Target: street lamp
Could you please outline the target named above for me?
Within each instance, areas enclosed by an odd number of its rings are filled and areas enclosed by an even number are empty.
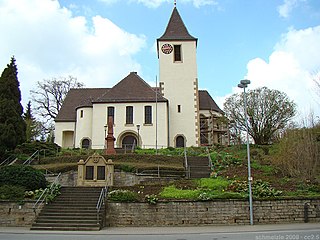
[[[139,140],[140,136],[139,133],[140,129],[140,125],[138,124],[136,125],[138,134],[137,147],[139,147]]]
[[[252,193],[252,180],[253,180],[251,176],[250,156],[249,135],[249,132],[247,116],[247,104],[246,89],[250,83],[250,80],[244,79],[246,80],[241,80],[239,85],[238,83],[238,87],[240,88],[243,88],[244,92],[244,108],[245,118],[247,137],[247,151],[248,169],[248,176],[249,194],[249,201],[250,219],[250,225],[253,225],[253,212]]]
[[[107,147],[106,145],[107,135],[107,130],[108,126],[106,123],[104,126],[104,149],[108,148]]]

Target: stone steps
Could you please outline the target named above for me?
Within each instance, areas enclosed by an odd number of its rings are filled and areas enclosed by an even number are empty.
[[[31,230],[45,230],[64,231],[99,231],[101,228],[100,224],[94,223],[96,224],[86,224],[80,223],[70,224],[52,223],[39,223],[35,226],[32,226]]]
[[[209,178],[211,173],[211,169],[210,169],[208,157],[188,157],[188,169],[190,170],[189,177],[193,179],[202,178]]]
[[[100,196],[101,188],[83,187],[63,187],[61,190],[61,195],[56,198],[52,203],[45,205],[32,225],[31,230],[47,230],[80,231],[93,231],[100,230],[103,226],[103,220],[105,217],[105,211],[104,207],[98,215],[97,212],[96,205]]]

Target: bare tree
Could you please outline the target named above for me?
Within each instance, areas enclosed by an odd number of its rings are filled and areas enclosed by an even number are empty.
[[[52,121],[57,115],[59,111],[68,92],[72,88],[80,88],[84,86],[84,84],[77,81],[77,77],[69,76],[67,77],[55,77],[51,79],[46,79],[37,82],[36,88],[30,91],[34,107],[34,112],[39,116],[46,122]]]
[[[249,133],[256,144],[270,144],[279,131],[286,127],[289,121],[296,113],[296,106],[294,102],[290,101],[286,94],[277,90],[271,90],[265,87],[264,87],[253,90],[249,90],[247,94],[247,109]],[[246,131],[246,124],[243,104],[244,102],[244,96],[242,92],[241,94],[234,94],[228,98],[226,100],[224,104],[224,111],[228,119],[232,122],[237,134],[242,131]]]
[[[302,179],[307,180],[313,180],[317,178],[319,172],[320,162],[320,135],[319,133],[320,129],[320,125],[317,124],[310,128],[304,127],[299,129],[299,128],[288,129],[286,130],[277,147],[277,152],[271,159],[274,164],[277,165],[284,176],[304,178]]]

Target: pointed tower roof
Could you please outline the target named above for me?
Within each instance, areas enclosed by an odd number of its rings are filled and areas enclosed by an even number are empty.
[[[189,34],[189,33],[178,11],[176,7],[175,6],[171,15],[170,19],[164,34],[159,38],[158,37],[158,41],[161,40],[187,40],[192,40],[197,41],[197,38],[196,38]]]

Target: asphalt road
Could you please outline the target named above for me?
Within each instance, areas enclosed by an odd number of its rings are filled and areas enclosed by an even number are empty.
[[[148,240],[152,239],[157,240],[279,240],[320,240],[320,224],[293,224],[291,225],[269,225],[247,226],[235,226],[213,227],[199,227],[145,228],[109,228],[96,232],[69,232],[31,231],[25,228],[0,228],[0,240],[85,240]]]

